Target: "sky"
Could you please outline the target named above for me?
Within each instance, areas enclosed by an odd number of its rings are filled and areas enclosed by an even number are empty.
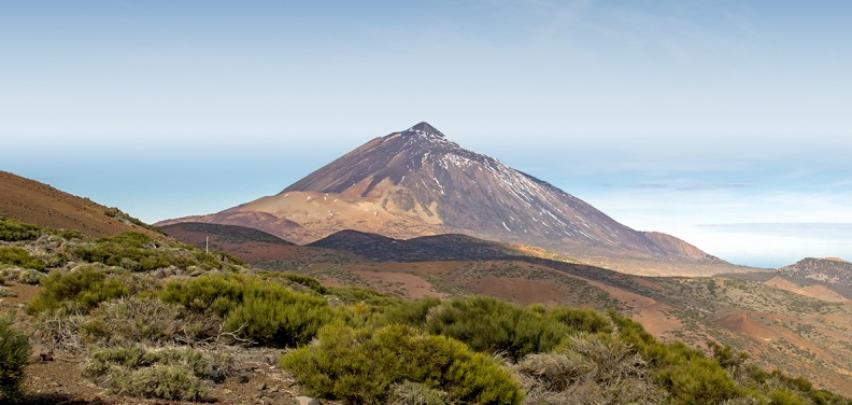
[[[337,2],[333,1],[34,1],[0,3],[0,170],[8,170],[125,210],[147,221],[217,211],[279,190],[329,161],[372,138],[427,120],[462,146],[494,157],[565,189],[633,228],[669,232],[725,259],[741,264],[769,267],[788,264],[806,256],[852,256],[852,24],[852,1],[602,1],[494,0]]]

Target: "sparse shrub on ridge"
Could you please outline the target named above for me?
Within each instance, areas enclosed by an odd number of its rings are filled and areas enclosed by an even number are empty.
[[[160,296],[165,302],[178,303],[193,311],[202,312],[208,311],[224,318],[224,325],[226,330],[237,334],[258,344],[277,346],[291,346],[306,343],[314,336],[320,327],[331,319],[332,313],[324,299],[320,297],[295,291],[274,282],[269,282],[253,276],[233,275],[206,275],[191,280],[183,281],[175,281],[168,284]]]
[[[183,246],[171,246],[165,242],[155,240],[144,234],[132,232],[128,232],[119,235],[86,243],[76,248],[74,252],[81,260],[93,263],[102,263],[109,266],[119,266],[132,271],[149,271],[172,266],[185,269],[191,266],[197,266],[204,269],[216,269],[233,263],[225,263],[215,255],[203,252],[196,249]]]
[[[20,393],[20,385],[23,381],[25,375],[24,371],[29,355],[30,348],[27,337],[19,332],[12,328],[12,320],[4,317],[0,317],[0,399],[11,400],[17,399]]]
[[[369,404],[385,403],[393,385],[407,381],[421,383],[428,387],[445,391],[453,401],[486,404],[519,404],[523,398],[523,393],[508,373],[491,358],[471,351],[461,342],[441,336],[427,335],[412,328],[398,325],[383,327],[373,331],[366,329],[357,330],[338,324],[331,324],[321,329],[317,344],[306,346],[288,353],[282,357],[281,366],[293,372],[302,384],[317,395],[344,400],[348,403]]]
[[[32,240],[37,239],[42,234],[42,230],[37,226],[18,221],[10,218],[4,218],[0,217],[0,240],[10,242]]]
[[[616,336],[623,341],[636,347],[639,354],[654,370],[651,374],[657,384],[665,389],[671,396],[671,402],[678,404],[713,404],[745,395],[742,388],[737,385],[726,371],[713,359],[706,356],[702,353],[679,342],[671,343],[663,343],[658,341],[645,331],[640,324],[612,311],[610,315],[617,328]]]

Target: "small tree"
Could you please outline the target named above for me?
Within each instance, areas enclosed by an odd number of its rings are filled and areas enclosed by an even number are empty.
[[[14,330],[11,324],[11,317],[7,318],[0,318],[0,397],[7,400],[12,400],[17,398],[20,394],[20,385],[24,378],[24,368],[28,359],[30,350],[29,344],[26,336]]]

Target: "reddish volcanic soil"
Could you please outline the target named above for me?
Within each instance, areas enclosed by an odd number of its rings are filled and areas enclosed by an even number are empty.
[[[44,184],[9,173],[0,171],[0,217],[10,217],[25,222],[52,228],[71,229],[78,230],[88,235],[99,237],[108,236],[130,231],[134,231],[152,234],[154,233],[142,227],[122,222],[106,215],[106,208],[89,200],[66,193]]]

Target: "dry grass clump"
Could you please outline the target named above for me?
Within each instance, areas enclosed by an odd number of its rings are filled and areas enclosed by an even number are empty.
[[[221,319],[190,312],[178,305],[165,303],[155,298],[131,296],[105,302],[90,313],[81,329],[82,338],[89,342],[94,342],[102,346],[112,346],[139,343],[156,346],[196,343],[211,336],[216,336],[216,325],[221,324]]]
[[[427,386],[423,384],[407,381],[397,384],[391,387],[390,394],[387,403],[389,405],[448,405],[452,403],[449,398],[449,396],[446,392],[433,388]]]
[[[9,284],[13,282],[32,285],[38,285],[46,276],[45,274],[39,271],[31,269],[15,267],[8,267],[6,268],[0,269],[0,285]]]
[[[528,393],[527,403],[540,404],[594,404],[661,403],[665,398],[664,393],[649,381],[647,365],[632,347],[623,342],[597,335],[571,336],[564,345],[552,353],[529,354],[514,367],[518,377],[523,381]]]
[[[98,385],[120,395],[171,400],[200,400],[205,398],[210,383],[223,381],[229,373],[231,360],[225,355],[218,353],[205,353],[188,347],[152,349],[141,346],[120,347],[96,349],[90,352],[89,357],[82,367],[82,373]]]

